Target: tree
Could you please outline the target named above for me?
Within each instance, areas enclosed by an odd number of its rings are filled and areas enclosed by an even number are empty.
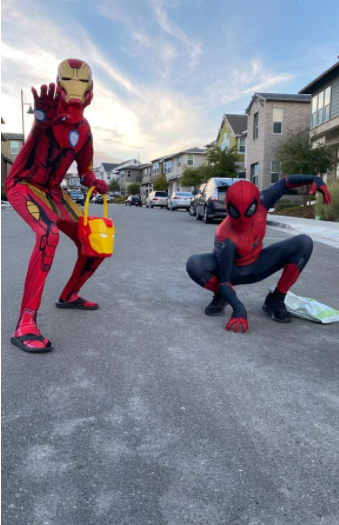
[[[140,188],[138,183],[132,183],[128,185],[127,190],[128,195],[132,195],[139,194],[140,192]]]
[[[333,146],[319,145],[313,147],[308,133],[298,133],[288,135],[278,148],[276,155],[277,160],[280,162],[280,170],[283,175],[300,174],[318,175],[325,173],[333,167],[335,160]],[[306,192],[303,190],[303,205],[307,204]]]
[[[308,174],[313,175],[325,173],[333,167],[334,163],[334,153],[333,146],[320,145],[313,147],[308,133],[289,134],[278,148],[276,156],[277,160],[280,161],[281,173],[285,175],[296,174]]]
[[[161,176],[158,176],[153,184],[153,190],[156,191],[167,191],[168,187],[168,183],[167,178],[163,175],[159,175]]]
[[[113,193],[120,192],[120,184],[118,180],[117,179],[113,179],[110,183],[109,186],[109,190]]]
[[[241,160],[235,146],[230,149],[221,150],[219,146],[215,146],[208,151],[206,162],[200,166],[195,168],[188,166],[184,168],[182,177],[180,179],[180,185],[186,187],[194,186],[195,189],[201,184],[212,178],[223,178],[227,177],[238,178],[238,165]]]

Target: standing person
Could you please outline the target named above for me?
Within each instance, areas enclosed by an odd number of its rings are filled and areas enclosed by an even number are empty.
[[[286,309],[284,302],[286,293],[296,281],[310,258],[313,248],[312,239],[306,235],[299,235],[271,245],[264,249],[262,245],[266,230],[266,220],[268,211],[288,189],[306,185],[312,183],[311,195],[318,191],[323,195],[324,204],[331,204],[331,197],[326,186],[320,177],[307,175],[289,175],[261,193],[253,183],[247,180],[236,181],[226,192],[226,206],[228,214],[216,231],[213,253],[190,256],[187,263],[187,272],[194,282],[215,293],[213,299],[205,311],[206,315],[220,315],[228,302],[234,310],[226,326],[226,331],[234,328],[234,332],[238,332],[241,326],[243,332],[247,332],[248,326],[247,313],[245,307],[237,297],[233,285],[257,283],[283,268],[282,274],[273,293],[268,294],[262,307],[274,321],[285,323],[292,321],[292,316]]]
[[[94,186],[101,195],[108,192],[107,184],[102,180],[97,180],[93,172],[93,147],[90,127],[83,115],[85,107],[91,103],[93,96],[93,84],[91,68],[83,60],[67,59],[59,65],[57,77],[57,89],[54,83],[41,86],[40,96],[33,87],[35,121],[32,129],[11,170],[6,182],[6,190],[9,202],[35,233],[36,241],[29,263],[19,319],[11,342],[22,350],[30,352],[47,352],[52,350],[52,343],[41,334],[37,326],[37,315],[46,278],[51,267],[61,231],[73,240],[78,250],[78,258],[72,274],[60,296],[57,307],[87,310],[94,310],[98,308],[97,304],[81,298],[78,294],[79,290],[104,259],[82,255],[77,224],[82,212],[66,192],[61,189],[61,183],[72,162],[76,160],[81,183],[88,187]]]

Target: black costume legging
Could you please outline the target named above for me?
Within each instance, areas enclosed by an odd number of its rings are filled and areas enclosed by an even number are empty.
[[[309,236],[302,234],[274,244],[263,249],[257,260],[253,264],[245,266],[238,266],[234,265],[231,280],[231,285],[249,284],[258,282],[266,278],[290,264],[295,264],[300,273],[307,263],[312,253],[313,247],[313,241]],[[192,280],[204,288],[214,278],[218,278],[219,271],[217,259],[215,253],[192,255],[187,262],[187,271]]]

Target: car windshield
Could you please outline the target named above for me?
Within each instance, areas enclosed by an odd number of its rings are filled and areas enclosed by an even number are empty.
[[[166,197],[169,195],[165,192],[161,192],[159,191],[155,193],[155,196],[158,197]]]
[[[221,179],[215,179],[216,186],[229,186],[233,184],[235,182],[234,179],[230,178],[223,178],[225,179],[219,178]]]
[[[193,197],[193,194],[190,192],[176,192],[175,195],[185,197]]]

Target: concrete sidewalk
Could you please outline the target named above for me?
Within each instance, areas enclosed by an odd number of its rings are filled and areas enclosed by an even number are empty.
[[[335,222],[319,220],[307,219],[283,216],[268,214],[267,219],[267,225],[272,227],[283,228],[288,233],[295,235],[302,233],[309,235],[313,240],[339,249],[339,222]]]

